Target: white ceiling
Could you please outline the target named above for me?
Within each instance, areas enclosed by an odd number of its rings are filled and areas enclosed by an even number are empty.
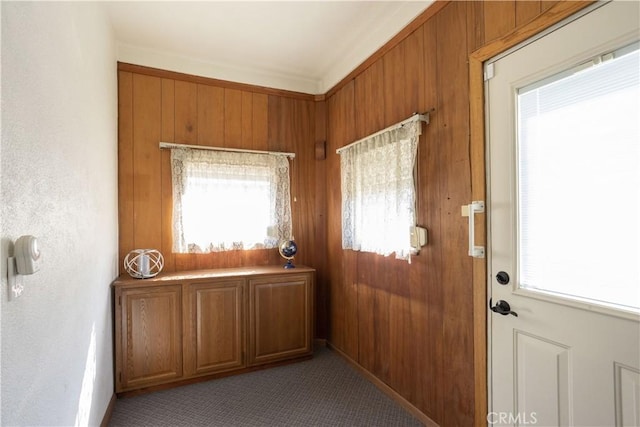
[[[389,40],[430,5],[434,0],[407,1],[158,1],[108,2],[104,4],[111,19],[118,45],[118,61],[237,82],[314,94],[321,94],[326,92]]]

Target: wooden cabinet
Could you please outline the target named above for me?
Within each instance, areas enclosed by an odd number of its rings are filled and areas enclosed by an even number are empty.
[[[124,289],[117,296],[116,325],[116,348],[120,348],[116,356],[116,363],[120,368],[116,380],[116,389],[137,388],[182,378],[182,313],[181,286],[173,286],[132,288]]]
[[[306,275],[283,275],[253,279],[249,281],[249,320],[250,336],[248,365],[260,364],[275,360],[307,354],[311,351],[312,317],[311,298],[311,284]]]
[[[244,293],[245,285],[244,280],[235,279],[215,282],[197,283],[187,287],[187,294],[189,309],[188,329],[185,350],[185,364],[187,374],[199,375],[243,367],[244,337]]]
[[[123,275],[114,282],[115,304],[115,328],[116,392],[120,393],[148,387],[185,381],[198,377],[213,377],[235,372],[243,372],[284,360],[309,357],[312,352],[314,270],[303,266],[288,271],[276,266],[209,270],[161,274],[151,279],[138,280]]]

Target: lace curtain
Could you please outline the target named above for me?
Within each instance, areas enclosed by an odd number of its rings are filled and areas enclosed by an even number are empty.
[[[416,194],[413,174],[421,125],[421,121],[415,121],[367,139],[340,151],[342,196],[342,248],[358,251],[372,252],[386,256],[394,252],[396,258],[410,261],[412,251],[409,231],[416,221],[415,216]]]
[[[267,154],[185,149],[180,148],[171,150],[173,197],[173,251],[177,253],[201,253],[245,249],[267,249],[277,247],[279,241],[292,239],[292,229],[289,182],[289,165],[287,157]]]

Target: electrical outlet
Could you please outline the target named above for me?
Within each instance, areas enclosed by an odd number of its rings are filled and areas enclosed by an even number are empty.
[[[411,245],[416,252],[419,252],[420,248],[427,244],[427,229],[422,227],[416,226],[410,227],[410,241]]]

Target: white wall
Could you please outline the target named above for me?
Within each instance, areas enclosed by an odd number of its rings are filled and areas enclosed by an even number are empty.
[[[115,46],[109,21],[99,4],[79,2],[6,2],[1,3],[2,117],[0,214],[2,239],[0,304],[1,312],[1,425],[98,425],[113,393],[112,330],[110,283],[115,276],[117,247],[117,91]],[[24,279],[24,293],[19,299],[9,300],[6,275],[6,258],[13,250],[12,242],[23,233],[38,236],[44,259],[41,271]]]

